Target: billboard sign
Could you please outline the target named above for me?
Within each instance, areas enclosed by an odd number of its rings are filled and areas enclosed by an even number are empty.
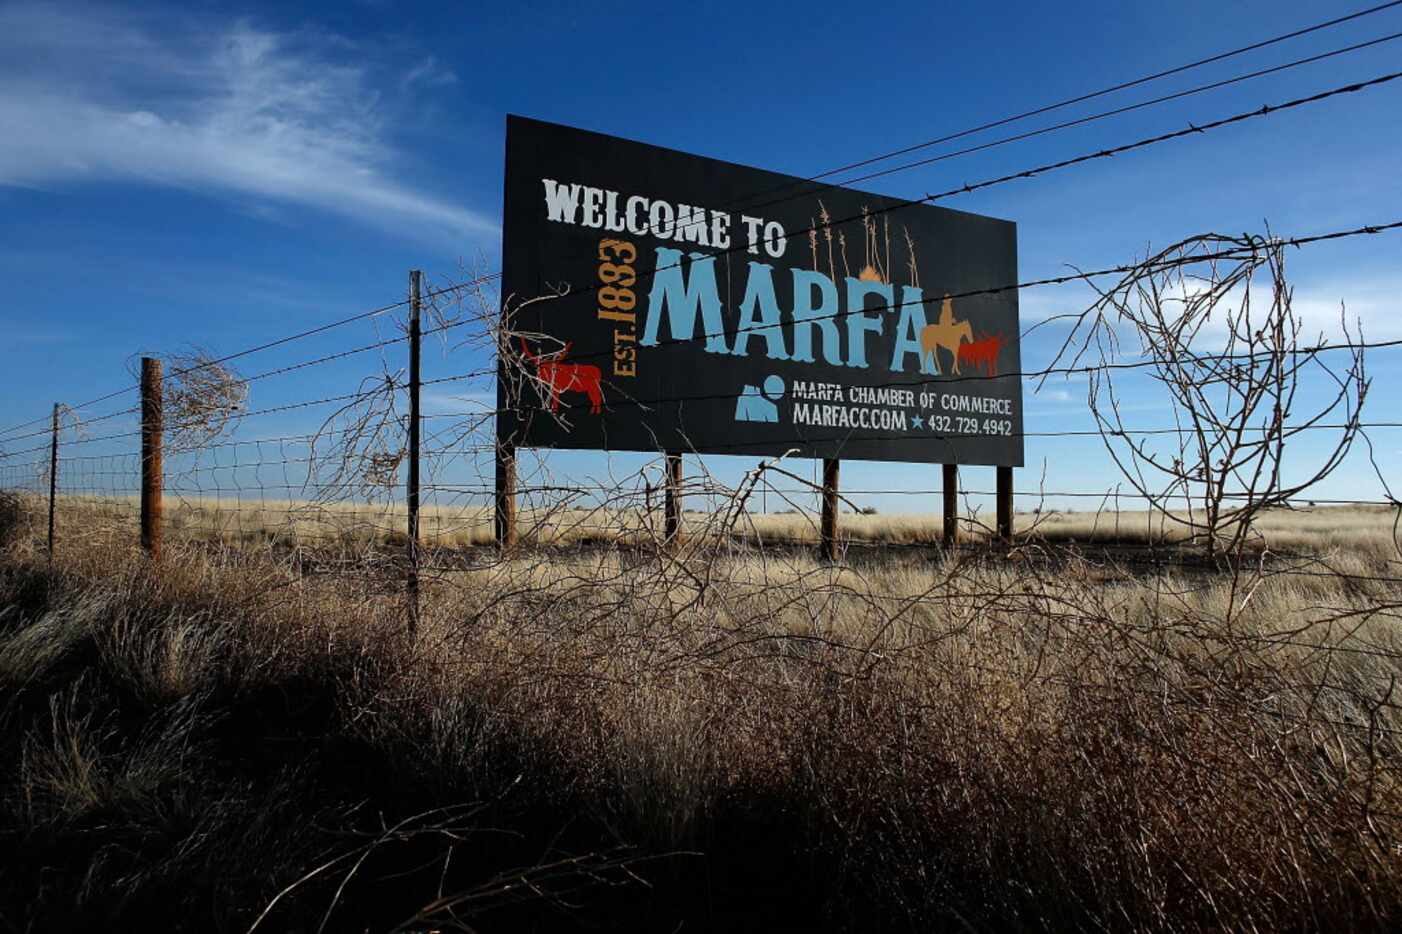
[[[771,456],[793,451],[807,457],[1022,466],[1023,430],[1017,289],[1015,223],[800,179],[585,131],[508,116],[503,234],[502,300],[520,363],[531,377],[516,394],[500,379],[498,434],[520,446],[645,451],[671,450]]]

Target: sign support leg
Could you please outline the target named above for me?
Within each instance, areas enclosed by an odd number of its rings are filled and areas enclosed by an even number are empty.
[[[682,456],[681,452],[665,452],[665,515],[664,544],[669,550],[673,550],[680,545],[682,538],[682,485],[683,481]]]
[[[838,496],[840,459],[825,459],[823,471],[821,532],[821,555],[824,560],[834,562],[837,558],[838,514]]]
[[[505,551],[515,547],[517,542],[516,475],[516,446],[508,439],[498,438],[495,459],[495,542],[498,550]]]
[[[943,546],[947,551],[951,551],[958,546],[958,467],[954,464],[944,464],[942,467],[943,473],[942,494],[943,498]]]
[[[997,474],[997,534],[1000,542],[1006,545],[1012,543],[1013,525],[1013,468],[1000,466],[996,468]]]

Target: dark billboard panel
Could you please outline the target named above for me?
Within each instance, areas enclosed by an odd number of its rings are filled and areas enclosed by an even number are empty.
[[[529,380],[517,395],[500,388],[499,435],[521,446],[764,455],[1022,466],[1023,430],[1017,289],[959,297],[1016,283],[1016,226],[1012,222],[836,187],[576,129],[512,116],[507,124],[502,297]]]

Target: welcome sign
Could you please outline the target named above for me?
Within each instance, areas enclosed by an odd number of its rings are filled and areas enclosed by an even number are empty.
[[[504,371],[499,386],[498,436],[519,446],[764,455],[1021,466],[1023,425],[1017,289],[1016,228],[1014,223],[805,180],[552,124],[508,116],[503,236],[503,313],[530,378],[513,394]]]

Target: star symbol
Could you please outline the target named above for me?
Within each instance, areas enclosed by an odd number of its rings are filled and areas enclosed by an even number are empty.
[[[911,427],[914,429],[924,429],[924,423],[923,416],[919,415],[913,415],[911,419]]]

